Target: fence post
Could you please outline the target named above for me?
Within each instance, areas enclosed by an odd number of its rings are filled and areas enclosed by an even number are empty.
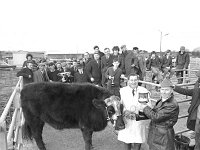
[[[8,148],[7,143],[7,138],[6,125],[5,121],[4,121],[0,123],[0,150],[7,150],[7,146]]]
[[[23,87],[23,78],[21,77],[19,78],[20,82],[18,89],[15,95],[13,103],[15,108],[18,108],[19,110],[17,114],[15,125],[16,125],[16,130],[18,127],[18,131],[16,139],[14,137],[14,142],[16,142],[16,146],[19,145],[23,144],[22,143],[22,132],[21,127],[22,111],[21,106],[20,93]]]

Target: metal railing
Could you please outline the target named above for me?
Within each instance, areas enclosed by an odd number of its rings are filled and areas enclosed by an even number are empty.
[[[22,90],[23,86],[23,78],[19,76],[19,80],[12,93],[5,107],[1,116],[0,117],[0,150],[6,150],[11,149],[20,150],[22,146],[22,129],[21,131],[22,124],[22,120],[23,114],[22,116],[22,111],[20,103],[20,91]],[[13,114],[11,123],[10,123],[8,131],[6,130],[7,128],[6,122],[6,118],[12,105],[13,105],[14,109],[14,113]]]

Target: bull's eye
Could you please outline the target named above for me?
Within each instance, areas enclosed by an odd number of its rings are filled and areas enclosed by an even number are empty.
[[[113,106],[108,106],[107,109],[109,115],[111,115],[115,114],[115,110]]]

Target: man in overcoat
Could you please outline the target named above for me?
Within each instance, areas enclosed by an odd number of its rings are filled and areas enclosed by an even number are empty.
[[[178,104],[174,98],[173,93],[173,85],[170,80],[166,79],[165,78],[161,84],[161,91],[160,89],[161,95],[161,99],[157,101],[157,102],[153,109],[145,104],[141,104],[141,109],[146,116],[151,120],[149,128],[148,140],[147,142],[149,146],[149,150],[175,150],[174,137],[175,136],[173,127],[176,123],[178,119],[179,109],[179,108]]]
[[[95,54],[94,52],[94,59],[91,60],[86,67],[87,68],[85,68],[88,75],[90,79],[90,81],[96,85],[101,85],[101,68],[100,55],[97,51]]]
[[[199,86],[200,82],[200,69],[196,74],[196,75],[198,78],[197,83],[196,81],[195,85],[193,89],[189,89],[178,87],[180,86],[175,86],[174,91],[175,91],[181,94],[185,95],[192,96],[192,98],[190,106],[188,110],[188,114],[189,114],[187,121],[187,128],[191,130],[195,131],[195,149],[193,150],[199,150],[200,148],[200,90]]]
[[[189,63],[190,63],[190,59],[189,52],[188,54],[185,50],[185,48],[186,47],[182,46],[181,45],[180,50],[177,55],[176,60],[176,69],[188,69]],[[180,77],[183,77],[183,71],[178,71],[177,70],[176,75],[178,79],[178,84],[182,84],[183,80],[184,79]],[[187,75],[187,72],[186,73]]]
[[[104,51],[104,53],[105,55],[101,57],[101,66],[102,80],[102,86],[106,88],[107,78],[106,80],[105,74],[108,68],[112,66],[113,61],[113,57],[110,53],[110,49],[109,48],[105,48]]]
[[[49,80],[49,76],[48,78],[47,72],[45,68],[45,64],[43,63],[39,63],[38,65],[39,69],[33,72],[33,82],[37,83],[40,82],[48,82]]]

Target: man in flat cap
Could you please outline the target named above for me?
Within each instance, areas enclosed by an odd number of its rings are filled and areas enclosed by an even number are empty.
[[[185,47],[183,46],[181,46],[180,49],[176,58],[176,69],[188,69],[189,64],[190,62],[190,58],[189,54],[185,51]],[[183,71],[178,71],[177,70],[176,75],[178,79],[178,84],[182,84],[183,82],[183,77],[182,79],[183,75]],[[187,72],[186,73],[187,75]]]
[[[39,69],[33,72],[33,82],[48,82],[49,80],[49,78],[46,71],[45,64],[46,63],[39,63],[38,65]]]
[[[190,89],[182,88],[178,86],[175,86],[173,90],[181,94],[185,95],[192,96],[192,98],[190,106],[188,110],[189,115],[187,121],[187,128],[191,130],[195,131],[195,149],[193,150],[200,150],[200,90],[199,86],[200,82],[200,69],[197,73],[196,71],[196,77],[197,75],[198,79],[195,84],[194,89]]]
[[[146,104],[141,104],[141,110],[145,114],[147,118],[151,119],[150,125],[149,128],[148,140],[147,142],[149,146],[149,150],[175,150],[174,137],[174,131],[173,127],[176,123],[178,119],[179,109],[179,108],[178,104],[174,98],[173,91],[173,85],[169,79],[165,78],[161,84],[161,91],[160,89],[161,95],[161,99],[156,102],[156,104],[153,109]]]

